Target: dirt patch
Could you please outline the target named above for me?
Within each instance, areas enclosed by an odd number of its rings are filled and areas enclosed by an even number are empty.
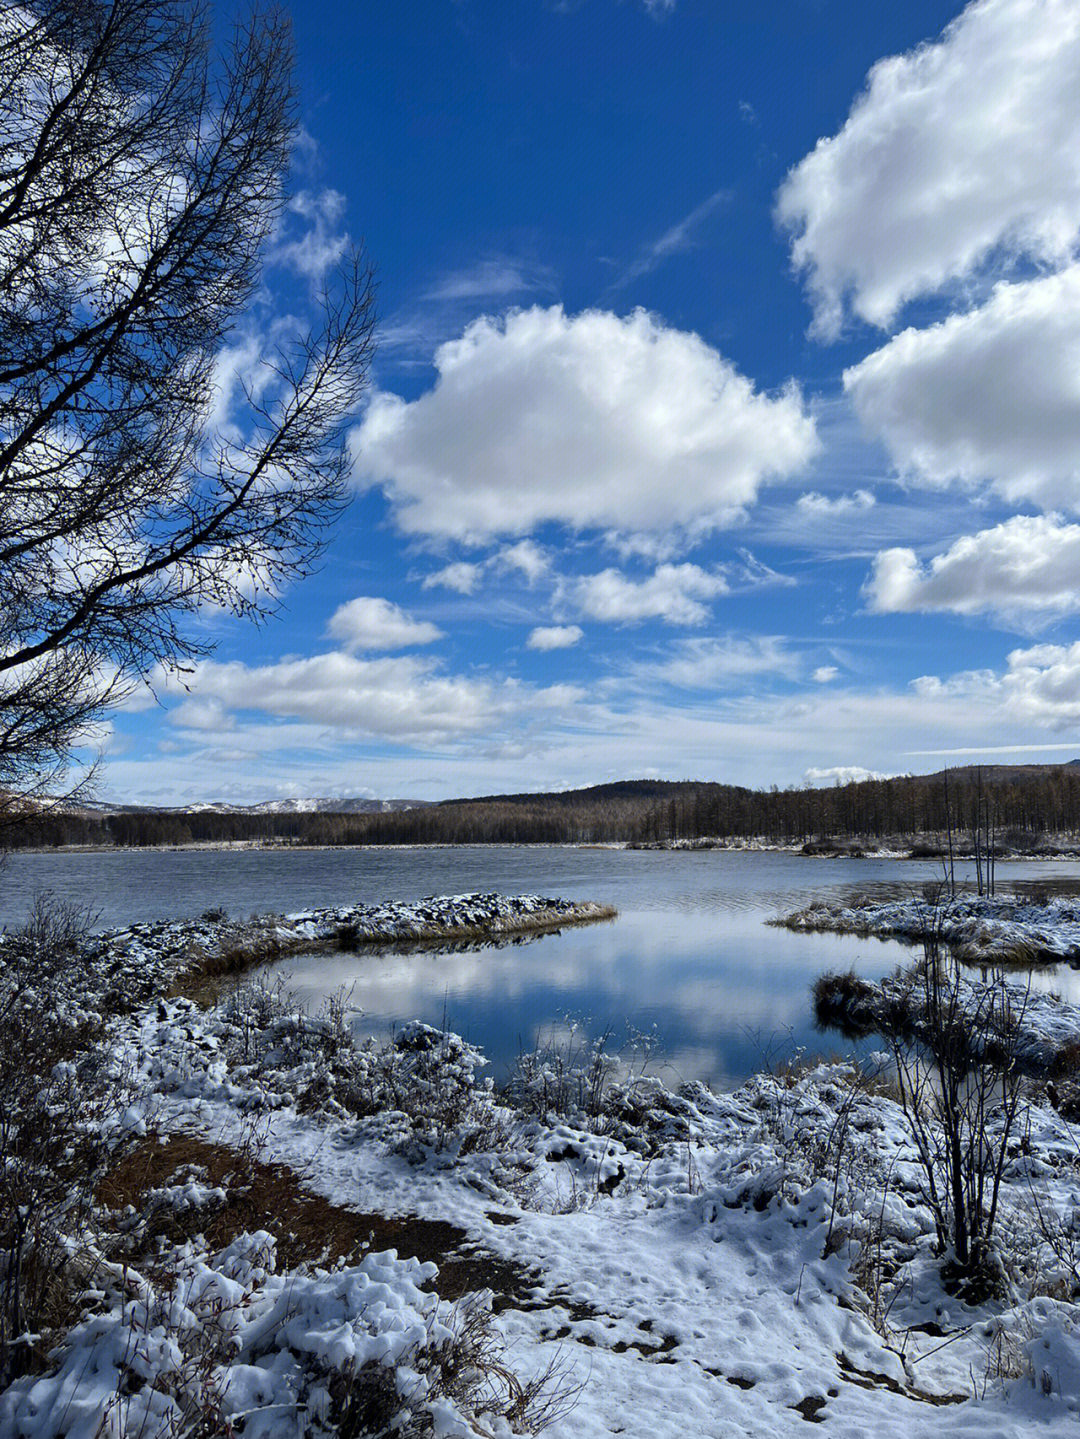
[[[277,1239],[279,1262],[290,1267],[302,1262],[331,1263],[339,1258],[354,1259],[371,1248],[371,1227],[365,1216],[349,1211],[303,1189],[294,1173],[283,1166],[262,1163],[250,1153],[185,1133],[150,1135],[114,1166],[98,1188],[97,1201],[112,1210],[122,1210],[129,1204],[142,1213],[152,1202],[153,1192],[194,1179],[209,1188],[224,1190],[224,1200],[180,1211],[164,1208],[149,1212],[147,1239],[153,1243],[159,1236],[174,1244],[201,1233],[212,1248],[224,1247],[240,1232],[265,1229]]]
[[[355,1264],[368,1252],[395,1249],[401,1258],[412,1257],[439,1265],[439,1275],[432,1288],[449,1301],[483,1288],[493,1290],[495,1311],[530,1300],[538,1280],[532,1272],[490,1253],[454,1224],[412,1216],[389,1216],[346,1209],[304,1188],[295,1172],[285,1166],[265,1163],[251,1153],[188,1134],[149,1135],[114,1166],[96,1191],[98,1203],[116,1212],[131,1206],[139,1213],[151,1208],[142,1242],[147,1269],[153,1270],[152,1254],[161,1239],[174,1244],[201,1234],[212,1248],[222,1248],[241,1232],[262,1229],[274,1235],[280,1265],[291,1268],[303,1263],[331,1264],[340,1259]],[[224,1192],[223,1199],[188,1210],[152,1209],[152,1193],[190,1180]]]
[[[808,1396],[790,1407],[800,1414],[805,1421],[816,1423],[824,1422],[820,1411],[826,1407],[827,1401],[824,1396]]]

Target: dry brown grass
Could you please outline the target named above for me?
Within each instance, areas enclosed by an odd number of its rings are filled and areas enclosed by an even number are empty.
[[[177,1213],[164,1210],[150,1216],[141,1242],[147,1256],[140,1259],[153,1272],[152,1256],[160,1238],[173,1245],[201,1234],[212,1249],[223,1248],[242,1232],[263,1229],[275,1236],[279,1266],[293,1268],[302,1263],[329,1265],[340,1259],[355,1264],[368,1252],[396,1249],[400,1257],[414,1257],[440,1266],[436,1286],[441,1297],[453,1301],[484,1288],[493,1290],[495,1310],[527,1298],[535,1283],[534,1275],[468,1242],[464,1231],[448,1223],[412,1215],[392,1216],[346,1209],[305,1188],[297,1174],[286,1166],[261,1161],[248,1148],[238,1149],[186,1133],[150,1134],[112,1168],[96,1191],[99,1204],[118,1213],[129,1206],[142,1213],[152,1192],[193,1176],[206,1185],[225,1189],[225,1203]]]

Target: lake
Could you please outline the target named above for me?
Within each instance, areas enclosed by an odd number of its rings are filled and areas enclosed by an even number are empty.
[[[795,1052],[847,1050],[845,1042],[815,1030],[808,997],[814,980],[824,969],[853,969],[873,979],[913,956],[904,945],[848,936],[795,934],[764,923],[817,897],[838,897],[855,890],[886,894],[918,892],[924,882],[940,878],[940,865],[930,862],[809,858],[791,854],[723,851],[663,852],[539,846],[460,847],[414,849],[100,851],[11,855],[0,873],[0,924],[16,924],[38,891],[47,890],[92,910],[99,928],[150,919],[187,917],[221,906],[230,916],[471,891],[531,892],[614,904],[618,919],[499,948],[483,947],[461,952],[326,954],[295,957],[269,970],[312,1007],[343,986],[350,990],[359,1032],[387,1033],[411,1017],[452,1028],[483,1048],[500,1079],[517,1053],[577,1025],[576,1038],[610,1031],[612,1048],[620,1048],[630,1032],[650,1036],[657,1048],[651,1069],[670,1083],[693,1078],[728,1088],[768,1062]],[[1077,862],[1001,863],[999,882],[1080,888]],[[1080,973],[1065,969],[1039,974],[1035,982],[1080,1003]]]

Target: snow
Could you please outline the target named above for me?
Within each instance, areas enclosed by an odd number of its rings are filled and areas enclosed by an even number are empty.
[[[322,947],[355,948],[370,945],[464,939],[494,939],[610,918],[616,913],[610,906],[527,894],[508,896],[492,893],[470,893],[372,905],[345,905],[234,921],[213,910],[195,920],[145,922],[103,932],[84,940],[81,967],[67,997],[74,1016],[88,1006],[140,1004],[165,991],[184,972],[233,954],[254,959]],[[0,974],[4,966],[6,932],[0,931]]]
[[[1080,957],[1080,899],[1071,897],[1040,900],[1014,895],[962,895],[936,903],[912,896],[881,901],[866,897],[842,901],[816,901],[806,908],[774,922],[802,932],[816,930],[900,938],[918,942],[932,926],[961,959],[969,963],[991,964],[1004,962],[1055,963]]]
[[[1080,1010],[1056,993],[1034,990],[1023,974],[1011,973],[978,980],[956,970],[948,974],[951,1004],[966,1029],[965,1040],[970,1056],[979,1057],[995,1046],[1006,1049],[1023,1072],[1039,1077],[1071,1074],[1080,1042]],[[925,960],[872,984],[850,975],[841,975],[818,1002],[818,1022],[849,1032],[894,1035],[900,1030],[926,1038],[931,1001]]]
[[[54,1373],[18,1380],[0,1396],[0,1431],[17,1439],[101,1439],[102,1435],[163,1439],[185,1432],[196,1415],[223,1434],[243,1420],[244,1439],[291,1439],[302,1432],[319,1439],[337,1432],[323,1424],[329,1404],[328,1385],[339,1375],[355,1386],[365,1374],[385,1370],[394,1389],[407,1374],[412,1407],[429,1409],[427,1379],[414,1367],[426,1353],[452,1343],[460,1317],[451,1306],[418,1287],[436,1273],[434,1265],[399,1258],[394,1251],[368,1255],[357,1265],[331,1272],[277,1274],[274,1240],[266,1231],[243,1235],[213,1257],[190,1251],[179,1256],[174,1291],[160,1291],[140,1280],[141,1294],[73,1327]],[[474,1437],[476,1432],[449,1398],[436,1396],[437,1432]]]
[[[260,1161],[290,1168],[310,1191],[356,1212],[419,1216],[463,1228],[467,1242],[532,1274],[491,1321],[506,1364],[525,1382],[551,1370],[564,1381],[550,1439],[802,1436],[809,1418],[843,1439],[890,1432],[913,1439],[1075,1434],[1080,1417],[1080,1271],[1065,1237],[1080,1233],[1080,1130],[1034,1091],[1025,1131],[1008,1150],[999,1223],[1007,1280],[1004,1294],[974,1310],[943,1289],[917,1155],[903,1113],[884,1088],[848,1063],[758,1077],[729,1095],[692,1083],[672,1092],[653,1077],[612,1084],[592,1113],[538,1109],[534,1085],[515,1109],[492,1089],[480,1052],[457,1036],[414,1023],[388,1045],[355,1045],[339,1014],[304,1015],[281,996],[253,987],[208,1010],[162,993],[179,949],[215,932],[211,924],[138,927],[100,938],[73,994],[58,997],[77,1011],[125,982],[139,995],[112,1024],[116,1064],[130,1074],[139,1097],[112,1121],[115,1132],[182,1131],[241,1148],[257,1128]],[[246,1439],[328,1435],[333,1396],[343,1379],[384,1384],[442,1439],[473,1439],[512,1432],[494,1412],[480,1414],[438,1381],[440,1357],[459,1340],[472,1310],[439,1299],[437,1268],[389,1249],[337,1268],[279,1269],[273,1237],[258,1230],[212,1252],[197,1239],[176,1248],[171,1284],[105,1261],[98,1266],[99,1302],[66,1336],[45,1372],[20,1379],[0,1397],[0,1433],[19,1439],[159,1439],[180,1435],[193,1412]],[[378,908],[410,926],[459,913],[467,924],[551,911],[558,903],[533,897],[522,907],[473,896]],[[196,1211],[216,1204],[214,1186],[189,1173],[153,1192],[152,1203]],[[357,909],[295,913],[278,922],[288,934],[316,934]],[[1058,1003],[1060,1030],[1080,1034],[1080,1012]]]
[[[1035,1418],[1051,1436],[1076,1428],[1080,1396],[1073,1378],[1080,1355],[1073,1306],[1020,1298],[1039,1270],[1030,1217],[1029,1167],[1018,1160],[1007,1222],[1021,1226],[1028,1265],[1009,1300],[986,1312],[985,1323],[1031,1334],[1032,1375],[996,1375],[991,1340],[971,1326],[976,1314],[945,1295],[930,1255],[934,1223],[920,1196],[917,1164],[897,1105],[878,1093],[857,1099],[847,1121],[855,1139],[841,1181],[814,1172],[813,1152],[836,1127],[848,1098],[850,1071],[824,1066],[788,1083],[761,1076],[733,1095],[713,1095],[698,1084],[672,1096],[654,1081],[616,1093],[615,1113],[636,1112],[633,1129],[613,1122],[603,1134],[573,1118],[519,1121],[509,1114],[499,1147],[487,1152],[413,1141],[417,1127],[400,1111],[351,1122],[298,1114],[288,1094],[301,1072],[253,1066],[228,1076],[222,1017],[201,1019],[220,1041],[217,1049],[194,1049],[181,1038],[194,1021],[182,1004],[142,1026],[134,1046],[159,1079],[157,1121],[238,1140],[253,1103],[263,1104],[263,1156],[294,1168],[316,1192],[355,1208],[449,1220],[500,1257],[540,1270],[530,1306],[503,1310],[498,1321],[518,1368],[530,1374],[568,1355],[582,1391],[572,1412],[547,1430],[556,1439],[648,1432],[654,1438],[802,1433],[804,1401],[814,1400],[830,1434],[860,1436],[892,1426],[905,1435],[1021,1434]],[[875,1329],[851,1269],[875,1222],[887,1232],[891,1257],[908,1255],[885,1335]],[[1036,1129],[1048,1166],[1041,1180],[1045,1203],[1077,1206],[1076,1134],[1057,1114],[1039,1109]],[[1034,1378],[1054,1370],[1047,1396]],[[931,1320],[933,1336],[906,1331]],[[447,1040],[447,1053],[460,1054],[461,1041]],[[675,1117],[681,1137],[664,1137]],[[490,1091],[480,1088],[478,1104],[491,1104]]]

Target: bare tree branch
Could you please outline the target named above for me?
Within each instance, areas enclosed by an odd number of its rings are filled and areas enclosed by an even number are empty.
[[[249,401],[226,435],[211,431],[220,364],[261,278],[266,244],[280,216],[295,125],[290,29],[278,10],[259,10],[239,26],[225,56],[211,54],[205,10],[197,0],[36,0],[0,7],[0,724],[0,789],[19,789],[67,758],[85,726],[157,665],[176,665],[206,651],[185,621],[208,602],[257,619],[271,612],[278,589],[310,568],[343,501],[347,462],[343,431],[366,386],[375,343],[372,273],[357,252],[323,294],[321,320],[286,351],[263,354],[255,377],[241,377]]]

